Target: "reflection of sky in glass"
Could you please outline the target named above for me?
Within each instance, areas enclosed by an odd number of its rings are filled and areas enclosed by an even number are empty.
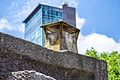
[[[44,32],[42,28],[40,28],[41,25],[53,22],[58,21],[61,19],[62,19],[62,10],[58,8],[48,6],[42,5],[38,12],[35,14],[34,15],[26,24],[25,27],[26,25],[25,30],[25,39],[41,45],[44,46],[45,44],[45,36]]]

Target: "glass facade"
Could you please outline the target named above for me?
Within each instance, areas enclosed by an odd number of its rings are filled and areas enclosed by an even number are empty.
[[[40,9],[25,23],[25,39],[29,41],[33,42],[42,46],[46,45],[45,44],[45,34],[43,30],[40,26],[43,26],[41,25],[49,23],[59,21],[63,19],[62,10],[59,8],[49,6],[45,5],[41,5]]]
[[[42,24],[45,24],[53,22],[58,21],[62,19],[62,13],[61,9],[53,7],[46,6],[42,6]]]

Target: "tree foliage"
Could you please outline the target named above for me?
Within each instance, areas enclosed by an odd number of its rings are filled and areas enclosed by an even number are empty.
[[[107,62],[108,68],[108,79],[111,80],[120,80],[120,53],[116,51],[114,51],[110,53],[107,52],[99,53],[93,48],[90,49],[92,50],[87,50],[86,53],[87,56],[90,56],[101,60],[105,60]]]

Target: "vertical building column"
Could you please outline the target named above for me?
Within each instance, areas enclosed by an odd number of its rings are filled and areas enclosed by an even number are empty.
[[[63,21],[64,21],[71,25],[76,27],[76,9],[72,7],[69,7],[68,4],[64,4],[62,5],[63,15]]]

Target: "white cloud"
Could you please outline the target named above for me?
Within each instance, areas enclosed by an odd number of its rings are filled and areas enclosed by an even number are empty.
[[[76,15],[76,22],[77,28],[81,29],[85,24],[86,20],[84,18],[80,18],[77,13]]]
[[[9,23],[11,22],[6,19],[1,19],[0,22],[0,30],[4,30],[5,29],[11,31],[15,30],[23,33],[24,31],[24,24],[17,24]]]
[[[19,31],[24,33],[25,29],[24,30],[25,26],[24,24],[20,24],[19,29]]]
[[[22,22],[33,10],[37,5],[36,1],[32,0],[28,0],[30,1],[22,2],[24,1],[12,2],[10,9],[10,10],[9,13],[10,11],[9,17],[12,18],[14,23],[22,23]],[[20,3],[21,3],[21,4],[20,5]]]
[[[8,22],[9,21],[5,19],[1,19],[0,22],[0,30],[4,29],[13,30],[14,30],[14,26],[13,28],[12,25]]]
[[[116,51],[120,51],[120,43],[117,43],[114,39],[110,38],[105,35],[96,33],[91,33],[93,34],[90,34],[86,36],[80,35],[78,41],[78,49],[80,54],[84,54],[87,49],[91,49],[91,47],[95,48],[95,50],[97,50],[99,52],[109,52]]]

